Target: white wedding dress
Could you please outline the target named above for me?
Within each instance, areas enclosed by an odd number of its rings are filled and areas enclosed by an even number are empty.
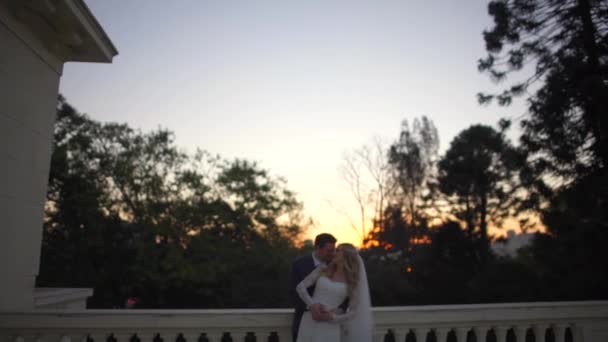
[[[347,296],[347,287],[346,283],[333,281],[326,276],[321,274],[322,267],[318,267],[298,285],[296,289],[303,300],[308,306],[314,303],[319,303],[323,305],[329,310],[335,310],[343,303]],[[312,320],[311,312],[307,311],[303,314],[298,333],[297,342],[323,342],[340,341],[340,323],[335,321],[327,322],[320,322]],[[316,282],[314,294],[310,298],[306,289],[314,284]]]
[[[366,273],[361,258],[359,258],[361,268],[359,285],[349,301],[348,309],[344,313],[339,307],[348,296],[347,286],[345,282],[334,281],[323,274],[323,266],[318,267],[296,286],[296,290],[301,298],[308,306],[317,303],[324,305],[326,309],[334,312],[332,321],[324,322],[312,320],[311,312],[307,311],[303,314],[298,333],[297,342],[371,342],[373,326]],[[312,297],[308,294],[307,288],[315,284],[315,290]]]

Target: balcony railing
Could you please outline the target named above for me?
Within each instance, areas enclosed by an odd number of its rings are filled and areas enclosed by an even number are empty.
[[[291,341],[290,329],[293,310],[285,309],[230,309],[221,310],[39,310],[30,312],[0,313],[0,342],[156,342]],[[608,342],[608,301],[563,302],[399,307],[374,307],[375,332],[374,341],[419,342],[532,342]]]

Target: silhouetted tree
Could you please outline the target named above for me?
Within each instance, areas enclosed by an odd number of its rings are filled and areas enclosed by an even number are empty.
[[[121,307],[128,294],[128,285],[133,281],[131,266],[136,259],[134,238],[138,232],[136,226],[122,220],[119,211],[115,210],[113,195],[106,187],[106,180],[99,170],[98,142],[94,137],[100,129],[100,125],[75,111],[64,99],[60,98],[58,103],[57,116],[54,134],[54,141],[45,212],[40,271],[37,279],[39,286],[53,286],[92,287],[96,289],[90,304],[108,307]]]
[[[179,152],[169,131],[161,130],[145,133],[134,130],[127,125],[99,123],[78,112],[60,97],[55,133],[45,217],[39,286],[85,286],[94,288],[94,295],[89,304],[93,307],[122,307],[129,296],[139,297],[138,307],[250,307],[274,305],[288,306],[286,276],[290,263],[297,251],[295,245],[305,226],[301,213],[301,205],[287,188],[284,180],[273,177],[254,163],[241,160],[227,161],[200,151],[193,157]],[[256,291],[243,290],[243,284]]]
[[[608,126],[606,120],[608,103],[608,0],[565,0],[561,1],[539,0],[530,1],[498,0],[489,2],[488,11],[494,20],[494,27],[484,33],[488,57],[479,61],[479,69],[490,73],[491,77],[499,81],[515,72],[528,73],[527,79],[498,95],[479,95],[480,102],[484,103],[496,98],[501,105],[509,105],[513,96],[527,96],[528,110],[522,122],[521,150],[527,158],[519,177],[529,193],[523,208],[533,208],[538,211],[547,229],[546,234],[538,233],[532,246],[525,251],[525,261],[537,272],[544,287],[554,289],[542,293],[543,299],[605,298],[604,293],[598,288],[606,285],[607,258],[604,254],[608,243],[605,211],[608,189],[606,167],[608,163]]]
[[[431,120],[424,116],[420,119],[415,119],[411,129],[407,120],[403,121],[399,139],[389,148],[389,162],[392,167],[395,182],[401,190],[396,194],[398,203],[403,206],[403,213],[408,223],[413,226],[428,218],[428,213],[425,209],[430,209],[429,201],[432,195],[432,184],[436,175],[436,166],[439,141],[437,130]]]
[[[465,224],[469,238],[479,240],[482,260],[486,257],[489,248],[488,225],[500,226],[505,218],[515,215],[515,203],[518,188],[517,177],[519,158],[518,153],[505,138],[503,133],[499,132],[488,126],[480,125],[473,125],[457,135],[451,143],[450,147],[439,163],[439,188],[446,197],[448,211]]]
[[[543,294],[545,300],[563,300],[604,299],[608,298],[604,289],[608,286],[608,214],[605,207],[608,202],[608,182],[605,174],[597,173],[581,179],[557,192],[543,212],[543,221],[548,229],[545,234],[536,234],[533,245],[526,251],[531,254],[528,261],[537,269],[544,286],[551,289]]]
[[[541,0],[526,1],[510,0],[497,0],[489,2],[488,11],[494,20],[494,27],[484,33],[488,57],[479,61],[479,69],[490,73],[493,79],[500,81],[512,73],[520,71],[528,74],[524,81],[514,85],[498,96],[479,94],[480,102],[484,103],[496,98],[501,105],[509,105],[513,96],[523,95],[528,97],[528,114],[522,122],[523,133],[521,137],[522,148],[527,154],[529,163],[524,178],[537,194],[530,203],[538,205],[543,197],[550,196],[551,190],[599,168],[607,167],[608,159],[608,124],[605,117],[608,109],[608,0],[565,0],[561,1]]]
[[[431,245],[423,246],[413,258],[413,276],[419,278],[422,287],[427,301],[434,304],[465,303],[468,297],[468,283],[478,270],[476,260],[475,249],[472,242],[457,222],[449,221],[433,228],[431,235]]]
[[[382,229],[377,229],[369,233],[371,241],[376,241],[377,245],[384,251],[391,253],[398,252],[404,256],[411,244],[413,238],[414,238],[416,228],[410,226],[408,222],[406,222],[401,207],[394,207],[388,206],[385,211]]]

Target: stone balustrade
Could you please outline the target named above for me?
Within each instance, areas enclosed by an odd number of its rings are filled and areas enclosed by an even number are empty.
[[[28,312],[0,312],[0,342],[192,342],[261,341],[266,342],[291,341],[290,329],[292,309],[226,309],[222,310],[39,310]],[[452,305],[403,307],[374,307],[375,332],[373,341],[419,342],[608,342],[608,301],[590,301],[584,302],[516,303],[510,304]]]

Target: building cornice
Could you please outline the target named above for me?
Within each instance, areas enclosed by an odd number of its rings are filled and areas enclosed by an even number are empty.
[[[57,70],[57,62],[64,63],[70,61],[111,63],[114,56],[119,53],[89,9],[82,0],[6,0],[0,3],[0,20],[16,35],[23,40],[40,56]]]

